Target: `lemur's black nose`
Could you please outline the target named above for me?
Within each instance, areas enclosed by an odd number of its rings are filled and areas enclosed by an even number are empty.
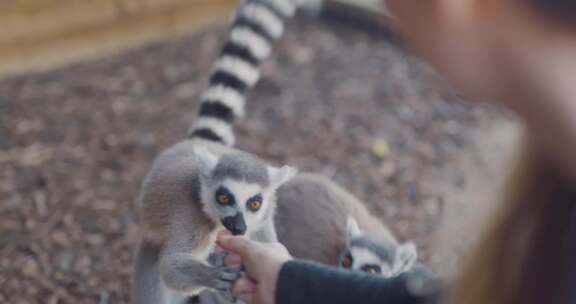
[[[246,231],[247,227],[242,214],[238,213],[234,216],[232,216],[226,217],[222,219],[222,223],[226,229],[227,229],[232,232],[233,235],[243,235]]]

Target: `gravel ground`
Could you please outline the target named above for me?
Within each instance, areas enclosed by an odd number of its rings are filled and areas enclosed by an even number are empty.
[[[129,276],[138,230],[134,200],[141,181],[153,158],[159,151],[182,138],[196,110],[194,98],[202,87],[223,33],[222,28],[214,28],[192,36],[163,42],[118,55],[45,73],[0,80],[0,303],[120,303],[129,301]],[[506,115],[486,106],[465,102],[434,79],[428,69],[380,34],[369,34],[332,23],[298,20],[277,47],[276,57],[263,65],[264,77],[249,99],[246,121],[240,122],[238,143],[241,148],[271,160],[295,165],[302,170],[328,175],[358,196],[403,239],[414,239],[422,249],[424,259],[436,265],[442,265],[431,253],[432,234],[438,230],[455,193],[465,191],[473,171],[476,180],[490,179],[491,165],[477,160],[461,167],[463,155],[484,159],[480,138],[492,127],[506,121]]]

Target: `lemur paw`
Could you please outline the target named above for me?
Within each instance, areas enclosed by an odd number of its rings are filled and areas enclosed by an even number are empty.
[[[214,289],[221,293],[225,297],[232,302],[235,302],[235,298],[232,294],[232,287],[234,283],[241,275],[242,271],[242,267],[238,266],[232,267],[222,267],[214,286]]]
[[[224,260],[227,255],[227,252],[223,251],[219,252],[216,252],[209,255],[208,259],[208,263],[213,266],[216,267],[224,267]]]

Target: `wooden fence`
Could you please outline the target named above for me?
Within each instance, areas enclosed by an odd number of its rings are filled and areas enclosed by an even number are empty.
[[[155,40],[196,30],[207,25],[222,22],[236,5],[238,0],[4,0],[0,9],[0,75],[4,75],[29,71],[41,70],[84,59],[107,54]]]
[[[0,0],[0,77],[17,73],[48,69],[73,62],[105,55],[156,40],[194,31],[206,26],[224,21],[240,0]],[[326,9],[362,18],[380,21],[384,11],[380,0],[325,0]]]

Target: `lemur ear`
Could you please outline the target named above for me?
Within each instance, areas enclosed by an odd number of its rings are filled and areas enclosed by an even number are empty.
[[[270,166],[269,168],[268,166],[268,173],[270,180],[271,185],[274,189],[279,187],[290,179],[297,174],[297,169],[294,168],[289,166],[283,166],[279,168]]]
[[[394,261],[394,272],[398,273],[410,270],[415,264],[417,262],[418,256],[416,245],[412,242],[407,242],[402,244],[397,248]]]
[[[347,219],[347,226],[346,224],[347,230],[347,234],[348,240],[349,240],[362,234],[362,232],[358,225],[356,219],[351,216],[350,215]]]
[[[214,154],[207,149],[203,147],[199,147],[194,149],[194,155],[198,164],[201,174],[205,176],[209,176],[212,172],[216,166],[218,162],[218,156]]]

